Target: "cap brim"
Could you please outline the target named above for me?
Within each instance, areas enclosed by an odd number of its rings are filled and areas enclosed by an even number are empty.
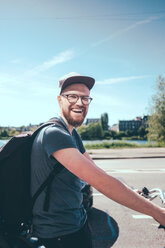
[[[72,84],[78,83],[85,84],[89,89],[89,90],[94,86],[95,82],[94,78],[86,76],[73,76],[71,77],[70,77],[66,79],[60,81],[60,85],[59,86],[61,87],[61,91],[65,89],[67,87]]]

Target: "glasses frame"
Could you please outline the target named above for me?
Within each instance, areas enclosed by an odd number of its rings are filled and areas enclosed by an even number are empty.
[[[76,94],[61,94],[61,96],[65,97],[68,101],[69,103],[73,104],[77,103],[77,102],[79,99],[80,97],[82,104],[86,106],[90,104],[93,99],[93,98],[86,96],[80,96]],[[75,100],[75,102],[73,102],[69,100],[69,96],[74,96],[78,99]],[[88,98],[89,102],[88,103],[84,103],[83,100],[84,98]]]

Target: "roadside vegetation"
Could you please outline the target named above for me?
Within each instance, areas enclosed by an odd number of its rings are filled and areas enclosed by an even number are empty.
[[[155,93],[152,98],[152,103],[150,109],[150,118],[148,124],[149,125],[148,132],[148,140],[154,140],[160,142],[165,142],[165,78],[161,76],[159,76],[156,82],[155,89]]]
[[[157,147],[165,147],[165,143],[161,142],[157,142],[153,143],[147,142],[149,143],[143,144],[131,143],[119,141],[113,142],[104,141],[106,142],[99,143],[85,144],[85,148],[89,150],[92,149],[114,149],[119,148],[117,149],[126,148],[145,148],[149,147],[148,148],[152,147],[156,148]]]
[[[7,140],[14,136],[18,135],[22,133],[33,131],[35,131],[37,129],[37,125],[32,125],[30,124],[29,126],[13,127],[0,127],[0,139],[3,140]]]

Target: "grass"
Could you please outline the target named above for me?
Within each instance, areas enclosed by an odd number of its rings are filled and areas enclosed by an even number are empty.
[[[111,143],[107,141],[106,141],[102,143],[100,143],[86,144],[85,147],[87,149],[105,149],[112,148],[110,149],[114,148],[112,149],[117,148],[131,148],[138,147],[140,146],[134,143],[121,142],[111,142]]]
[[[124,148],[139,148],[156,147],[165,147],[165,142],[161,142],[151,143],[148,142],[147,144],[140,144],[124,142],[123,141],[119,142],[113,142],[111,143],[107,141],[100,143],[86,144],[85,147],[87,149],[107,149]]]

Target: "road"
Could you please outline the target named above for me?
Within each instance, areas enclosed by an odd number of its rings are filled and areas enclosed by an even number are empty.
[[[94,208],[89,215],[90,224],[93,231],[93,240],[95,248],[108,248],[113,246],[115,248],[165,248],[165,231],[157,228],[157,222],[148,216],[143,215],[113,202],[95,190],[94,191]],[[157,187],[161,188],[165,191],[165,158],[152,158],[146,159],[124,159],[102,160],[96,160],[95,163],[109,174],[113,175],[130,186],[136,188],[141,189],[145,186],[149,188],[149,189]],[[154,202],[161,205],[161,203],[158,199]]]

